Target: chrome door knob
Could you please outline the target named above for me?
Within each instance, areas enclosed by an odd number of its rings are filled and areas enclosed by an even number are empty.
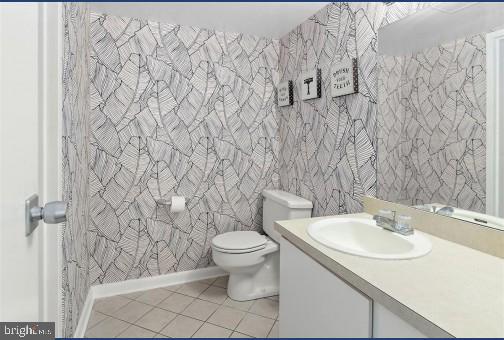
[[[48,203],[43,207],[38,207],[38,195],[33,195],[25,201],[25,205],[26,225],[25,232],[26,236],[30,235],[33,231],[38,225],[39,220],[43,219],[45,223],[50,224],[55,224],[65,222],[67,218],[66,215],[67,203],[62,201],[53,201]]]
[[[42,210],[42,217],[45,223],[52,224],[62,223],[66,221],[66,214],[67,204],[62,201],[53,201],[46,204]]]

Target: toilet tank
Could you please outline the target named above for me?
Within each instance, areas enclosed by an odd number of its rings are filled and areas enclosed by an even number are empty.
[[[267,235],[277,242],[280,242],[280,235],[274,228],[274,221],[293,219],[307,218],[311,217],[312,208],[313,206],[311,201],[287,192],[279,190],[263,190],[263,230]]]

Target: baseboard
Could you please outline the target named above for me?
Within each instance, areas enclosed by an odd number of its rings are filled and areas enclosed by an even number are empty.
[[[163,275],[123,281],[92,286],[89,291],[80,317],[78,325],[74,333],[74,338],[84,337],[85,332],[92,309],[93,303],[95,299],[130,293],[138,291],[153,289],[171,285],[180,284],[227,275],[219,266],[210,267],[181,272],[170,273]]]
[[[94,301],[95,300],[92,287],[89,290],[83,307],[79,318],[78,324],[75,331],[74,332],[73,337],[76,338],[82,338],[84,337],[87,326],[91,313]]]
[[[170,285],[180,284],[195,281],[222,276],[226,274],[221,268],[215,266],[204,268],[181,272],[177,272],[164,275],[136,279],[98,285],[92,287],[95,299],[134,292],[144,290],[158,288]]]

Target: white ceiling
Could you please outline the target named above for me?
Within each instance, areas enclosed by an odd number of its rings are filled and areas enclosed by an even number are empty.
[[[319,10],[329,3],[325,2],[122,2],[90,2],[91,11],[119,16],[148,19],[154,21],[193,26],[227,32],[243,33],[263,37],[278,38],[282,37]]]
[[[429,48],[451,41],[476,34],[488,32],[504,25],[504,4],[497,2],[474,2],[470,3],[433,3],[432,7],[427,8],[384,27],[378,30],[378,45],[379,53],[399,56]]]

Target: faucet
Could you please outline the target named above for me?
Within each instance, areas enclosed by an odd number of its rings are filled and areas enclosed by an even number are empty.
[[[403,224],[398,222],[396,218],[396,211],[391,211],[392,215],[392,218],[387,217],[379,215],[374,215],[373,218],[376,222],[376,224],[384,229],[394,232],[398,233],[405,236],[413,234],[414,230],[409,224]]]
[[[444,206],[446,207],[443,207],[434,211],[437,215],[438,214],[446,216],[452,216],[454,212],[454,208],[449,206]]]

